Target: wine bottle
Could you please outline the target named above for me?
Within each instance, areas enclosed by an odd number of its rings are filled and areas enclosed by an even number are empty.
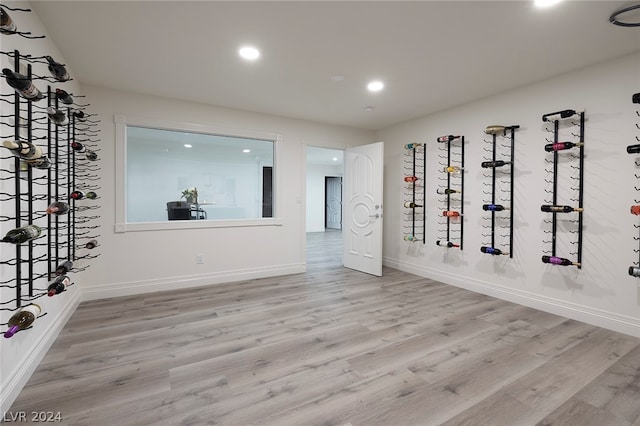
[[[46,212],[49,214],[61,215],[69,212],[70,208],[69,204],[59,201],[57,201],[52,203],[47,207]]]
[[[76,142],[75,141],[71,143],[71,146],[73,150],[79,153],[84,152],[86,151],[86,147],[82,143]]]
[[[405,202],[404,205],[404,207],[409,208],[419,208],[424,206],[411,202]]]
[[[93,161],[97,161],[98,160],[98,156],[95,152],[90,150],[86,150],[86,156],[87,160]]]
[[[15,23],[11,17],[4,8],[0,7],[0,32],[5,33],[14,33],[17,31],[17,27]]]
[[[63,103],[68,105],[73,104],[73,99],[65,90],[58,88],[56,88],[56,98],[60,100]]]
[[[448,194],[461,193],[461,191],[460,190],[452,189],[445,189],[441,191],[438,188],[436,191],[437,194],[444,195]]]
[[[70,198],[76,200],[77,200],[81,199],[85,197],[85,195],[82,191],[76,190],[70,194]]]
[[[51,168],[52,164],[48,157],[43,155],[43,156],[38,158],[34,160],[26,160],[28,164],[35,168],[45,170]]]
[[[511,164],[511,162],[501,160],[498,160],[494,161],[486,161],[481,163],[481,167],[484,168],[495,168],[500,167]]]
[[[461,136],[449,135],[444,135],[446,136],[441,136],[437,138],[437,141],[440,142],[449,142],[455,139],[460,137]]]
[[[38,226],[31,224],[26,226],[18,228],[13,229],[7,232],[4,238],[0,241],[15,244],[21,244],[34,239],[40,236],[42,229]]]
[[[85,194],[85,196],[86,198],[91,199],[96,199],[98,197],[97,193],[93,191],[90,191]]]
[[[571,117],[577,113],[576,111],[571,109],[566,109],[568,110],[564,110],[546,114],[545,113],[542,117],[542,121],[557,121],[557,120]]]
[[[19,311],[18,311],[9,319],[8,324],[9,328],[4,334],[4,338],[9,338],[19,331],[28,328],[35,320],[41,313],[41,309],[39,305],[35,304],[31,304],[21,308]]]
[[[632,103],[635,103],[640,104],[640,92],[639,92],[632,95]]]
[[[568,259],[554,256],[548,256],[544,255],[546,256],[542,256],[542,262],[545,263],[564,266],[581,266],[580,263],[574,262]]]
[[[55,296],[53,295],[59,294],[66,290],[66,289],[70,283],[69,277],[65,275],[60,275],[53,280],[49,285],[47,289],[48,295],[50,297]]]
[[[480,248],[480,251],[483,253],[494,255],[508,255],[508,253],[502,251],[502,250],[496,248],[490,247],[486,247],[484,246]]]
[[[443,246],[449,248],[460,247],[459,244],[457,244],[447,241],[443,241],[439,240],[435,243],[439,246]]]
[[[65,260],[65,261],[58,265],[55,271],[55,274],[59,276],[61,275],[65,275],[67,273],[71,270],[73,266],[73,262],[69,260]]]
[[[458,217],[462,215],[459,212],[455,211],[443,211],[442,214],[442,216],[447,217]]]
[[[557,142],[559,143],[546,144],[544,147],[545,151],[550,152],[570,149],[575,147],[579,147],[584,145],[584,143],[562,142]]]
[[[406,241],[413,242],[419,241],[418,237],[417,237],[413,235],[406,235],[402,238]]]
[[[13,155],[17,156],[25,160],[31,161],[32,160],[36,160],[43,156],[42,150],[37,146],[29,142],[21,141],[6,140],[3,142],[3,146],[11,151]]]
[[[640,277],[640,267],[630,266],[628,272],[630,276]]]
[[[50,120],[57,125],[64,125],[68,124],[68,120],[66,114],[62,111],[53,107],[47,107],[47,112]]]
[[[8,84],[24,98],[33,101],[39,101],[45,97],[35,85],[25,76],[5,67],[2,71]]]
[[[541,205],[541,211],[545,212],[566,213],[575,212],[573,211],[580,212],[581,212],[585,209],[579,207],[575,208],[570,206],[550,205]]]
[[[418,147],[422,146],[422,143],[408,143],[410,144],[405,144],[404,147],[405,149],[410,150],[414,149]]]
[[[640,205],[632,205],[630,209],[630,213],[634,215],[640,215]]]
[[[447,166],[443,168],[444,173],[445,172],[452,173],[458,173],[463,170],[461,167],[457,166]]]
[[[98,246],[98,244],[97,240],[94,239],[89,241],[85,244],[85,248],[90,249],[92,249]]]
[[[626,151],[627,149],[627,153],[632,154],[640,153],[640,144],[634,144],[636,145],[631,145],[627,146]]]
[[[67,70],[65,66],[57,62],[50,56],[45,56],[45,58],[49,64],[48,68],[52,76],[57,80],[61,82],[68,81],[70,77]]]
[[[496,135],[502,133],[504,133],[505,129],[505,126],[495,125],[490,125],[492,126],[487,126],[486,130],[485,128],[485,133],[487,134]]]
[[[419,178],[415,176],[405,176],[404,179],[405,182],[416,182]]]
[[[482,207],[483,210],[488,211],[498,211],[509,210],[509,208],[499,204],[483,204]]]

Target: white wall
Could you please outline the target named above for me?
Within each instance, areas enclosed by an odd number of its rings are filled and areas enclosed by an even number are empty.
[[[325,232],[325,177],[330,176],[339,177],[343,177],[343,167],[339,166],[317,165],[307,164],[306,195],[307,195],[306,220],[306,232]]]
[[[387,265],[452,284],[638,336],[640,332],[640,280],[629,276],[626,270],[638,258],[637,249],[638,218],[629,214],[629,208],[639,196],[633,185],[640,187],[640,181],[633,176],[640,173],[634,162],[635,157],[626,153],[625,146],[636,143],[640,132],[636,127],[640,120],[635,111],[640,109],[630,101],[632,94],[640,91],[640,54],[635,54],[415,120],[377,132],[376,139],[385,141],[385,206],[384,257]],[[546,215],[539,210],[545,196],[545,131],[541,118],[542,114],[569,108],[586,108],[583,268],[552,266],[541,263],[542,251],[549,248],[549,244],[543,244]],[[486,203],[481,166],[485,126],[495,124],[522,126],[516,133],[514,258],[489,256],[480,252],[483,212],[480,205]],[[434,244],[437,238],[437,217],[442,211],[436,191],[439,171],[436,137],[448,134],[462,134],[466,137],[465,226],[464,251],[440,248]],[[402,241],[403,144],[416,141],[427,142],[427,245]]]
[[[35,303],[39,304],[46,315],[36,320],[32,329],[20,332],[10,339],[0,338],[0,413],[5,413],[39,363],[78,304],[81,284],[77,279],[77,274],[71,273],[70,278],[79,285],[70,286],[66,292],[51,298],[47,297],[39,298]],[[17,35],[4,35],[0,36],[0,51],[9,52],[18,49],[21,55],[31,55],[35,57],[49,55],[59,62],[65,63],[64,57],[49,38],[29,40]],[[48,35],[35,13],[8,12],[18,24],[18,31],[30,31],[34,35]],[[76,81],[60,83],[50,83],[43,80],[36,80],[35,84],[42,92],[46,92],[48,83],[54,89],[59,87],[75,95],[82,94]],[[5,262],[15,257],[15,246],[0,242],[0,260]],[[16,267],[10,265],[1,265],[0,270],[0,281],[6,281],[16,277]],[[4,148],[0,148],[0,168],[13,170],[14,158],[6,158],[10,155]],[[13,200],[0,202],[0,216],[15,216]],[[14,289],[0,287],[0,302],[15,300],[16,294]],[[0,192],[14,194],[13,179],[0,181]],[[33,73],[42,76],[50,76],[45,63],[32,64]],[[13,114],[13,106],[0,101],[0,114],[4,117]],[[34,113],[46,120],[46,115],[37,107],[47,106],[47,98],[34,104]],[[13,59],[0,54],[1,67],[14,69]],[[10,229],[14,228],[15,221],[0,222],[0,232],[3,236]],[[45,200],[33,203],[36,215],[40,215],[46,208]],[[4,125],[11,120],[3,118],[0,134],[5,135],[13,134],[12,129]],[[13,89],[2,79],[0,83],[0,91],[4,94],[13,93]],[[35,263],[35,274],[46,273],[46,263]],[[7,2],[7,6],[29,8],[29,2]],[[41,289],[47,286],[46,279],[41,278],[34,281],[34,287]],[[0,314],[0,323],[6,323],[12,313],[3,311]],[[38,218],[32,222],[46,229],[47,222],[46,218]],[[92,261],[76,261],[75,267],[88,267]],[[33,178],[46,176],[46,172],[34,169]],[[23,305],[27,304],[27,287],[26,282],[23,288]],[[33,251],[38,255],[46,253],[41,246]],[[45,140],[36,143],[43,147],[43,152],[47,154]],[[27,275],[28,269],[26,263],[22,269],[23,279]],[[3,308],[15,308],[15,303],[0,305]],[[35,192],[39,194],[47,193],[40,187],[36,186]],[[42,132],[35,131],[33,136],[41,136]],[[22,253],[26,254],[27,245],[23,245]],[[34,294],[41,294],[43,290],[36,290]],[[73,79],[73,68],[68,68]],[[24,220],[21,225],[28,224]],[[26,188],[26,182],[21,188]]]

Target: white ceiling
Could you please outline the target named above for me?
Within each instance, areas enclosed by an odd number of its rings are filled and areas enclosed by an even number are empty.
[[[74,78],[85,84],[194,101],[220,106],[374,130],[640,50],[640,28],[623,28],[608,23],[611,13],[638,1],[566,1],[551,9],[535,9],[531,1],[122,1],[46,1],[31,1],[34,12],[41,18],[55,44],[60,48]],[[249,43],[261,48],[262,56],[256,63],[244,63],[237,55],[238,46]],[[366,84],[372,78],[382,79],[387,86],[381,93],[367,93]],[[345,76],[342,82],[332,82],[331,75]],[[363,111],[368,105],[375,108],[370,112]]]

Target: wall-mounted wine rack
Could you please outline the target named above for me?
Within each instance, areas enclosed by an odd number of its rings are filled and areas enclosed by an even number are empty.
[[[485,152],[490,152],[490,156],[485,155],[481,166],[484,170],[483,177],[492,179],[490,183],[483,182],[484,186],[491,190],[482,192],[490,197],[488,203],[483,204],[482,209],[489,212],[491,216],[482,218],[490,221],[490,225],[483,225],[484,229],[491,230],[488,234],[483,233],[483,238],[489,238],[489,241],[484,241],[480,249],[482,253],[493,255],[508,255],[511,259],[513,255],[513,224],[514,206],[513,199],[514,169],[514,153],[515,131],[520,125],[507,126],[493,125],[485,128],[485,133],[491,136],[491,140],[484,139],[485,143],[491,145],[490,149],[484,148]],[[507,250],[503,250],[504,243],[498,245],[496,240],[497,229],[500,229],[499,237],[508,239]],[[490,175],[485,171],[490,169]]]
[[[426,173],[426,146],[420,143],[411,143],[404,145],[405,153],[403,161],[405,189],[404,194],[404,207],[405,211],[403,228],[403,240],[414,243],[420,241],[424,244],[426,241],[426,216],[425,212],[426,194],[426,184],[425,179]]]
[[[50,56],[28,56],[15,50],[0,52],[7,59],[3,76],[6,81],[1,84],[0,102],[13,112],[1,114],[0,136],[10,144],[17,143],[21,149],[13,152],[0,146],[0,192],[2,237],[9,231],[27,226],[40,231],[40,235],[21,244],[3,243],[0,267],[2,271],[0,311],[14,312],[46,295],[53,296],[63,292],[72,282],[66,273],[82,271],[89,266],[87,260],[97,257],[97,252],[88,250],[97,246],[99,224],[95,224],[98,210],[98,156],[98,121],[84,111],[89,105],[77,101],[84,96],[67,92],[59,86],[70,80],[64,64],[56,63]],[[20,36],[31,39],[45,38],[21,31],[7,12],[30,12],[29,9],[9,8],[1,4],[3,25],[0,31],[4,37]],[[73,191],[88,191],[92,193],[90,199],[78,200],[69,198]],[[48,68],[51,76],[34,71]],[[24,152],[38,152],[37,159]],[[9,78],[17,78],[9,85]],[[40,90],[47,83],[46,91]],[[24,89],[28,82],[29,89]]]
[[[547,139],[547,144],[543,147],[547,153],[545,172],[551,177],[545,180],[549,187],[546,188],[545,204],[541,206],[541,211],[551,214],[551,219],[544,219],[545,223],[551,225],[551,229],[543,231],[551,238],[544,241],[552,246],[542,257],[542,262],[549,264],[582,268],[583,214],[584,151],[585,137],[585,112],[568,109],[542,115],[542,121],[548,124],[546,130],[553,134],[553,140]],[[560,223],[566,228],[569,234],[575,235],[575,240],[568,243],[575,248],[569,251],[569,256],[576,256],[576,261],[557,255],[558,229]],[[559,204],[560,182],[569,187],[563,192],[575,194],[564,200],[566,204]],[[559,168],[561,164],[568,171],[568,175],[563,181],[559,181]],[[558,215],[565,216],[569,219],[558,220]]]
[[[437,138],[439,162],[442,175],[439,179],[437,192],[442,198],[442,210],[439,216],[438,230],[439,236],[436,245],[447,248],[454,248],[463,249],[464,225],[464,171],[465,137],[458,135],[446,135]]]
[[[636,140],[634,144],[626,146],[627,153],[631,154],[640,155],[640,92],[639,92],[632,95],[632,104],[639,104],[635,111],[636,115],[636,121],[635,125],[638,133],[635,137]],[[639,258],[636,262],[635,260],[632,265],[628,269],[629,276],[640,277],[640,246],[635,251],[636,254]],[[630,209],[631,214],[636,215],[640,215],[640,199],[636,198]],[[635,162],[636,169],[640,168],[640,161],[636,157]],[[640,233],[640,225],[634,224],[636,230],[636,234]],[[640,235],[633,237],[639,245],[640,245]],[[640,191],[640,185],[636,184],[634,187],[636,191]],[[636,171],[635,176],[636,180],[640,178],[640,174]]]

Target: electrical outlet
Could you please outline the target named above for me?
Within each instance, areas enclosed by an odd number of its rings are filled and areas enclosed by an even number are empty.
[[[200,254],[196,255],[196,264],[204,264],[204,256],[203,254]]]

